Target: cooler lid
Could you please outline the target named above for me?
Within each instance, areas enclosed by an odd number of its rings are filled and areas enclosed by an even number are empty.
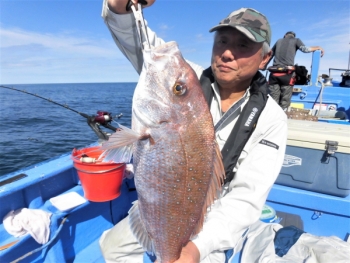
[[[316,149],[325,150],[326,141],[334,141],[338,143],[338,148],[336,152],[350,153],[350,125],[321,122],[308,121],[302,120],[288,119],[288,136],[287,145],[294,146]]]

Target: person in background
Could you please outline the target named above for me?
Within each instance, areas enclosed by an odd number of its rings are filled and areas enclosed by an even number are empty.
[[[180,258],[176,262],[194,263],[203,262],[225,262],[226,258],[233,258],[234,254],[239,252],[252,226],[258,222],[267,197],[280,171],[283,162],[287,137],[287,120],[286,115],[273,99],[269,99],[266,78],[258,71],[265,68],[271,54],[270,50],[271,30],[268,20],[263,14],[251,8],[242,8],[231,13],[209,31],[215,33],[211,57],[211,65],[206,69],[189,61],[199,78],[213,118],[214,125],[220,121],[224,122],[216,132],[216,138],[223,156],[226,178],[218,200],[212,206],[206,217],[202,231],[184,246]],[[103,4],[102,16],[117,46],[129,60],[140,75],[142,69],[143,58],[133,14],[126,11],[127,0],[105,0]],[[104,232],[100,239],[100,247],[106,262],[143,262],[144,251],[132,234],[126,217],[111,229]],[[152,46],[157,46],[165,43],[147,26],[147,33]],[[155,0],[147,0],[149,7]]]
[[[312,46],[308,47],[298,38],[296,38],[296,34],[292,31],[288,31],[283,38],[279,39],[272,48],[272,55],[270,59],[271,61],[274,56],[273,66],[269,68],[270,73],[269,78],[269,89],[270,95],[281,107],[285,112],[290,105],[294,84],[295,82],[295,74],[294,61],[297,50],[307,53],[319,50],[321,51],[321,58],[324,54],[324,51],[322,47],[318,46]]]

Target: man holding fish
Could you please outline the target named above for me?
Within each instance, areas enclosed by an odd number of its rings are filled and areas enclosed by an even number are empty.
[[[132,129],[124,128],[113,135],[105,146],[107,150],[133,143],[135,182],[139,199],[130,210],[128,217],[103,234],[100,241],[101,249],[106,262],[143,262],[144,250],[155,254],[158,262],[225,262],[241,249],[244,241],[258,223],[263,206],[283,163],[287,136],[287,117],[275,101],[267,96],[267,82],[258,69],[264,69],[271,56],[270,48],[271,32],[269,23],[264,15],[251,8],[242,8],[231,13],[210,31],[215,34],[210,67],[206,69],[184,60],[175,42],[164,42],[149,28],[142,34],[147,43],[140,44],[138,26],[132,13],[126,9],[129,0],[104,0],[102,15],[118,47],[129,60],[140,75],[140,79],[134,93],[133,106]],[[152,5],[155,0],[148,0],[144,7]]]

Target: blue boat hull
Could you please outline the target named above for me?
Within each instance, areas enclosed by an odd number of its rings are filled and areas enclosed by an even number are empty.
[[[16,238],[6,232],[2,223],[0,227],[0,247],[17,240],[19,242],[4,250],[0,251],[0,262],[11,262],[36,249],[40,250],[25,258],[22,262],[104,262],[99,247],[98,241],[103,231],[110,229],[113,225],[126,216],[131,204],[137,197],[133,180],[124,179],[122,186],[122,193],[120,197],[108,202],[87,202],[67,212],[61,212],[52,205],[49,199],[61,194],[73,191],[84,197],[84,191],[81,185],[69,153],[59,157],[34,166],[28,169],[7,175],[5,179],[13,177],[19,173],[26,173],[27,177],[0,187],[0,201],[1,205],[0,214],[1,219],[10,211],[25,207],[32,209],[41,209],[52,213],[51,220],[49,245],[43,248],[28,234],[22,237]],[[315,235],[326,236],[335,235],[344,239],[350,228],[350,196],[344,197],[337,197],[275,184],[268,197],[267,204],[273,207],[276,211],[300,216],[305,231]],[[67,215],[67,219],[60,229],[60,224]],[[239,263],[239,254],[234,259]]]
[[[340,81],[333,81],[321,78],[318,74],[320,59],[320,51],[315,51],[312,56],[312,64],[309,83],[305,85],[295,85],[293,94],[291,100],[291,106],[306,109],[319,109],[326,112],[331,110],[335,111],[346,112],[346,117],[341,121],[335,120],[334,118],[330,119],[323,119],[322,121],[335,123],[350,124],[349,120],[350,114],[350,86],[340,86]],[[339,69],[329,69],[329,77],[331,77],[331,70],[341,70]],[[344,69],[343,71],[348,71]]]

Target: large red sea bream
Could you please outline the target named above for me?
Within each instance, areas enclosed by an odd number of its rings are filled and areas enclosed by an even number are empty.
[[[129,212],[131,229],[145,250],[155,253],[158,263],[168,263],[173,262],[179,258],[182,247],[188,242],[191,236],[196,234],[201,230],[207,209],[215,199],[223,181],[224,173],[220,151],[216,142],[212,118],[202,92],[199,81],[194,71],[184,59],[175,42],[169,42],[154,48],[144,48],[144,65],[133,97],[132,110],[132,129],[125,128],[113,134],[103,147],[107,149],[133,144],[133,159],[138,200]]]

